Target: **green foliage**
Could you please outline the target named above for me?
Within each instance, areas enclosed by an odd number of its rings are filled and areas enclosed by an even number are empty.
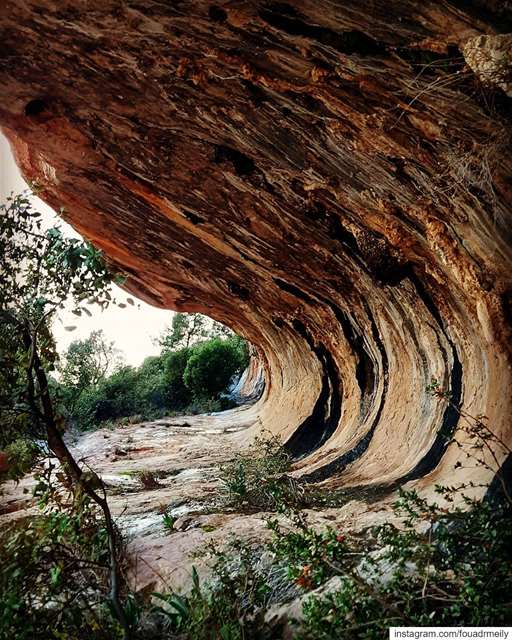
[[[45,461],[35,489],[43,514],[18,530],[9,531],[2,537],[3,563],[0,578],[0,637],[30,637],[77,638],[85,637],[109,638],[117,636],[117,625],[99,621],[100,611],[91,604],[92,592],[97,591],[103,601],[107,596],[100,583],[104,559],[100,547],[106,550],[109,567],[109,597],[126,637],[127,626],[119,597],[120,576],[117,559],[117,537],[106,498],[95,492],[103,484],[92,472],[83,472],[62,438],[63,416],[59,415],[48,373],[55,369],[56,351],[50,328],[58,309],[74,303],[73,314],[90,313],[83,305],[85,300],[107,307],[110,301],[109,286],[115,278],[109,271],[100,252],[87,243],[64,237],[58,227],[43,231],[38,214],[32,210],[28,197],[19,195],[0,207],[0,347],[8,353],[1,358],[8,371],[3,372],[0,410],[1,446],[6,448],[10,474],[24,472],[38,458],[38,452],[30,443],[42,438],[60,463],[61,488],[56,489],[51,481],[53,466],[50,460]],[[99,524],[98,509],[102,514],[105,527]]]
[[[198,342],[217,337],[227,337],[235,335],[227,327],[199,313],[175,313],[170,326],[162,334],[157,341],[158,345],[162,348],[162,352],[174,351],[183,348],[187,348]]]
[[[119,418],[137,413],[139,404],[136,397],[137,381],[137,374],[134,368],[127,366],[120,369],[107,378],[103,380],[95,387],[91,387],[85,390],[77,401],[74,410],[74,417],[78,426],[82,428],[88,428],[106,421]]]
[[[190,348],[185,347],[176,351],[166,354],[164,358],[164,374],[167,387],[168,399],[169,407],[176,410],[181,410],[188,406],[192,400],[192,394],[189,388],[185,384],[183,378],[187,364],[192,352]]]
[[[184,382],[195,398],[214,398],[227,388],[230,382],[236,374],[241,372],[246,363],[241,353],[238,343],[231,340],[222,340],[218,338],[214,338],[195,347],[187,362],[183,377]]]
[[[38,424],[36,417],[31,412],[25,396],[25,385],[26,379],[24,369],[27,362],[26,352],[19,335],[12,331],[7,324],[0,322],[0,452],[12,442],[22,436],[28,436],[36,431]]]
[[[165,617],[168,622],[168,626],[174,631],[179,632],[185,630],[190,617],[190,612],[188,602],[185,598],[176,593],[165,594],[159,593],[153,593],[152,596],[158,604],[154,605],[154,611],[161,613]]]
[[[227,464],[221,467],[220,477],[222,486],[230,501],[239,508],[258,509],[276,509],[281,510],[300,503],[302,492],[300,484],[287,474],[291,465],[291,458],[283,447],[279,438],[271,435],[268,437],[259,437],[255,439],[248,454],[239,454]]]
[[[302,627],[295,637],[299,640],[340,640],[344,639],[365,640],[383,640],[387,635],[387,629],[391,626],[401,626],[401,618],[387,614],[385,609],[368,591],[364,586],[349,576],[341,576],[338,588],[333,592],[319,598],[313,597],[307,599],[303,606],[303,622]]]
[[[75,314],[82,314],[84,301],[95,302],[103,307],[108,306],[110,296],[107,289],[115,277],[110,274],[100,252],[91,245],[75,239],[65,238],[59,228],[43,229],[40,220],[40,214],[33,210],[27,194],[8,198],[6,205],[0,205],[0,352],[1,364],[0,383],[0,447],[4,448],[13,440],[39,438],[44,435],[48,418],[60,425],[59,415],[47,415],[49,403],[46,399],[47,373],[55,369],[56,351],[50,327],[58,309],[63,307],[65,302],[73,302]]]
[[[152,413],[159,415],[166,409],[171,406],[169,400],[168,380],[166,378],[165,367],[166,365],[164,356],[151,356],[146,358],[137,371],[136,392],[136,401],[139,407],[138,412],[147,415]]]
[[[413,491],[401,491],[394,506],[395,518],[383,524],[355,534],[333,527],[312,526],[307,515],[280,495],[272,496],[272,507],[283,515],[267,522],[273,536],[267,548],[272,554],[274,566],[284,569],[291,588],[307,592],[325,585],[326,589],[304,599],[301,621],[294,623],[294,637],[301,640],[380,640],[388,626],[480,626],[511,623],[510,592],[512,585],[512,509],[506,498],[500,506],[466,497],[462,491],[466,487],[437,487],[443,504],[426,500]],[[186,596],[158,594],[162,605],[160,612],[168,618],[171,629],[189,639],[270,637],[264,618],[274,592],[269,573],[263,574],[253,559],[263,552],[236,540],[224,552],[214,551],[213,577],[201,586],[196,573],[192,592]],[[257,442],[255,455],[238,459],[223,469],[223,482],[233,499],[244,501],[275,472],[279,475],[289,469],[289,461],[274,439]],[[257,502],[267,508],[269,501],[264,489]]]
[[[345,535],[332,527],[328,527],[319,532],[309,525],[306,515],[300,512],[290,512],[292,530],[283,531],[277,519],[272,519],[267,522],[267,526],[274,534],[270,548],[279,560],[285,560],[289,577],[298,585],[307,589],[317,587],[328,578],[336,573],[336,563],[342,560],[349,550]]]
[[[174,529],[174,525],[177,519],[170,514],[171,513],[165,512],[162,516],[163,523],[166,530],[171,531]]]
[[[81,313],[80,303],[91,297],[102,306],[108,306],[109,299],[105,291],[105,285],[115,279],[109,272],[100,252],[91,245],[76,239],[65,238],[58,226],[43,232],[39,218],[40,214],[33,210],[27,194],[7,198],[7,205],[0,205],[0,271],[1,309],[4,317],[14,324],[29,319],[33,322],[40,322],[53,313],[63,301],[70,298],[77,303],[76,312]]]
[[[99,510],[83,495],[74,496],[55,486],[51,480],[53,468],[48,466],[39,473],[36,492],[41,510],[41,514],[13,524],[4,529],[0,537],[0,547],[2,551],[2,570],[0,574],[0,637],[27,640],[38,638],[77,640],[86,636],[100,640],[119,637],[117,624],[102,603],[107,594],[109,557],[107,534]]]
[[[168,407],[168,387],[164,367],[163,359],[159,357],[150,357],[138,368],[124,366],[102,380],[95,386],[85,389],[76,402],[73,413],[74,418],[78,426],[85,429],[107,422],[137,415],[142,419],[150,419],[158,417],[164,414]]]
[[[186,408],[187,413],[194,415],[202,413],[215,413],[231,409],[237,406],[235,402],[226,396],[221,396],[217,398],[194,398],[190,404]]]
[[[402,518],[400,524],[385,523],[364,534],[364,538],[338,534],[330,528],[318,531],[308,525],[303,515],[295,514],[292,519],[293,529],[285,532],[276,520],[268,523],[275,536],[270,546],[279,558],[287,564],[290,577],[306,590],[316,587],[332,576],[339,576],[339,582],[334,589],[324,595],[307,599],[303,607],[304,622],[297,638],[331,640],[339,638],[381,639],[383,629],[392,626],[464,625],[471,626],[511,623],[512,618],[508,597],[512,586],[512,546],[511,513],[508,507],[493,508],[487,503],[462,497],[462,504],[450,509],[423,500],[413,491],[401,491],[399,500],[395,504],[395,513]],[[441,494],[453,500],[453,490],[440,487]]]
[[[158,607],[159,612],[166,617],[173,631],[184,633],[186,638],[197,640],[240,640],[261,637],[261,630],[264,626],[262,614],[269,599],[270,589],[263,575],[255,569],[255,558],[250,548],[236,541],[229,549],[229,558],[226,552],[220,552],[214,547],[208,548],[214,559],[212,566],[213,580],[201,586],[197,571],[193,568],[193,588],[187,596],[172,593],[168,595],[154,594],[160,603]],[[233,557],[237,558],[234,566]]]
[[[268,547],[277,563],[286,569],[291,585],[306,592],[328,583],[329,588],[304,599],[301,621],[294,623],[294,637],[301,640],[380,640],[388,626],[480,626],[512,623],[509,599],[512,582],[512,519],[509,507],[492,508],[489,504],[462,497],[462,503],[449,509],[427,501],[412,491],[402,491],[394,507],[398,522],[384,524],[354,535],[334,529],[313,527],[303,513],[288,510],[289,522],[282,523],[276,519],[268,522],[274,536]],[[188,639],[210,640],[222,638],[280,637],[266,627],[265,614],[273,600],[270,573],[262,572],[255,560],[262,552],[236,540],[223,552],[212,548],[214,559],[211,580],[201,585],[194,571],[192,591],[188,595],[155,594],[159,602],[157,609],[167,620],[171,630]],[[438,488],[445,498],[453,499],[453,489]]]
[[[30,440],[21,437],[10,442],[4,448],[4,453],[7,458],[7,463],[8,469],[4,477],[13,480],[18,480],[31,470],[36,462],[41,456],[41,446]]]
[[[194,413],[205,411],[219,411],[233,406],[227,399],[220,397],[220,393],[225,391],[233,376],[246,365],[248,356],[246,342],[237,337],[225,340],[215,339],[154,357],[148,357],[139,368],[123,367],[97,383],[82,390],[72,409],[76,425],[85,430],[106,422],[119,420],[137,414],[141,419],[154,419],[172,411],[190,411]],[[186,376],[190,375],[190,387],[185,381]]]
[[[57,368],[60,374],[61,388],[67,408],[71,414],[75,405],[83,392],[98,385],[106,376],[108,372],[119,357],[113,342],[107,342],[102,329],[91,333],[88,338],[72,342],[65,353],[61,357]]]

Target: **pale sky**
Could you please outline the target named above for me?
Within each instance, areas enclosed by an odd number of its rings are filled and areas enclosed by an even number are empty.
[[[86,338],[93,330],[102,329],[108,340],[114,341],[117,348],[123,353],[126,363],[137,366],[149,355],[157,355],[159,350],[152,342],[171,321],[173,313],[169,311],[158,309],[135,299],[136,306],[123,309],[113,306],[102,312],[97,306],[89,307],[93,315],[89,318],[85,314],[80,317],[75,316],[69,311],[62,311],[59,318],[54,324],[54,332],[59,352],[64,351],[73,340]],[[11,192],[18,193],[28,188],[23,180],[15,163],[8,142],[0,132],[0,202],[5,204],[5,199]],[[43,214],[45,223],[49,227],[58,224],[68,236],[80,237],[72,228],[57,216],[55,212],[38,198],[33,197],[34,207]],[[118,287],[113,285],[112,296],[120,301],[126,300],[127,294]],[[77,326],[76,330],[68,333],[63,326]]]

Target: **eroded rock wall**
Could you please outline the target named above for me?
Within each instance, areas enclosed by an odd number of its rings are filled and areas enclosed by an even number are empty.
[[[256,407],[259,427],[281,434],[297,458],[297,469],[312,480],[348,485],[415,482],[420,486],[490,477],[491,469],[473,470],[458,446],[447,442],[454,433],[465,438],[458,409],[487,416],[495,434],[511,441],[511,235],[512,171],[510,101],[499,86],[485,86],[477,73],[489,41],[512,28],[508,3],[391,0],[368,3],[292,0],[286,3],[255,0],[157,2],[153,0],[4,0],[0,9],[0,121],[26,177],[42,186],[42,197],[57,209],[64,207],[64,218],[105,252],[112,264],[128,274],[127,288],[153,304],[185,311],[201,311],[227,324],[252,341],[264,356],[266,388]],[[425,392],[432,377],[439,381],[450,397],[441,401]],[[500,61],[507,39],[499,38]]]

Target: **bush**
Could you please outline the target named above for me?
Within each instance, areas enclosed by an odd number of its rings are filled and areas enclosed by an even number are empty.
[[[138,376],[135,393],[136,401],[139,405],[138,412],[143,415],[147,415],[156,412],[161,412],[169,407],[168,388],[168,384],[165,374],[165,360],[160,356],[146,358],[138,370]]]
[[[192,640],[239,640],[269,637],[261,631],[266,626],[258,613],[263,611],[270,598],[271,590],[264,577],[255,567],[256,559],[252,550],[241,543],[234,542],[231,546],[230,552],[236,556],[236,562],[225,553],[210,546],[207,551],[214,559],[212,567],[213,577],[211,582],[201,585],[195,567],[192,568],[193,588],[187,596],[182,596],[176,593],[153,595],[162,606],[157,605],[157,610],[167,621],[168,626],[174,633],[185,634],[178,637]]]
[[[109,560],[108,536],[97,508],[84,497],[62,501],[60,493],[55,490],[47,503],[48,494],[39,493],[40,505],[45,508],[43,513],[9,525],[0,535],[0,547],[2,551],[2,570],[0,574],[0,637],[27,640],[35,638],[61,639],[66,638],[72,640],[86,637],[97,640],[105,640],[118,637],[118,627],[104,603],[108,592]]]
[[[174,410],[178,410],[183,409],[189,405],[192,400],[192,394],[185,384],[183,378],[187,364],[193,350],[186,347],[177,351],[168,353],[164,357],[164,379],[167,386],[167,400],[168,406]]]
[[[222,340],[216,337],[193,348],[193,353],[189,358],[183,376],[183,380],[186,386],[195,398],[215,398],[226,389],[235,375],[241,371],[244,365],[244,359],[238,343],[233,340]]]
[[[138,378],[137,371],[131,367],[124,367],[109,377],[101,381],[96,387],[92,387],[84,391],[78,400],[74,411],[74,415],[79,427],[88,428],[109,420],[131,415],[138,411],[139,404],[136,391]]]
[[[146,359],[139,369],[124,367],[100,382],[97,386],[86,389],[76,403],[73,415],[78,425],[83,428],[89,428],[94,425],[138,414],[141,419],[149,419],[164,414],[168,406],[168,387],[164,370],[164,363],[162,357],[152,357]]]
[[[462,506],[447,508],[420,498],[415,491],[400,491],[400,498],[393,506],[401,524],[389,522],[355,534],[332,527],[320,529],[310,525],[305,513],[288,510],[290,519],[284,527],[276,518],[267,524],[274,534],[269,549],[274,559],[273,571],[259,569],[255,558],[262,556],[262,549],[250,549],[240,540],[232,542],[225,552],[214,552],[213,577],[202,586],[195,573],[193,590],[185,597],[174,594],[158,597],[166,606],[160,610],[169,619],[171,628],[190,639],[282,637],[266,627],[265,614],[273,600],[275,578],[284,568],[290,582],[284,591],[280,581],[281,597],[295,596],[331,582],[325,592],[313,593],[302,601],[302,622],[289,621],[294,627],[293,637],[302,640],[381,640],[389,626],[486,626],[511,624],[510,593],[512,586],[512,533],[510,504],[498,507],[462,496]],[[439,492],[450,501],[454,493],[451,488],[439,488]]]
[[[336,562],[342,560],[347,552],[355,550],[349,548],[345,536],[332,527],[328,527],[321,531],[316,530],[308,524],[307,516],[303,512],[290,513],[292,529],[283,531],[277,519],[271,519],[267,522],[267,526],[274,534],[270,547],[277,559],[284,560],[289,578],[299,586],[307,590],[318,587],[330,577],[336,573]]]
[[[4,474],[0,476],[0,480],[6,478],[13,480],[18,480],[32,469],[36,461],[41,455],[40,447],[30,440],[22,438],[18,438],[6,446],[3,452],[6,457],[8,471]]]
[[[302,497],[302,487],[296,480],[287,474],[291,466],[291,456],[285,451],[277,435],[267,438],[255,438],[249,455],[238,455],[227,464],[221,467],[220,477],[223,489],[227,493],[229,500],[239,508],[243,507],[253,509],[274,509],[281,510],[300,504]]]
[[[512,586],[512,546],[510,505],[498,507],[462,496],[463,505],[448,509],[420,498],[415,491],[400,491],[400,497],[394,506],[396,515],[402,519],[399,525],[389,522],[366,531],[363,535],[353,536],[328,528],[319,532],[310,527],[304,514],[292,515],[293,530],[283,530],[276,519],[268,523],[275,535],[271,547],[277,557],[287,565],[290,578],[305,590],[314,588],[333,576],[338,576],[339,582],[335,589],[323,595],[306,599],[303,607],[304,623],[296,637],[306,640],[330,640],[346,638],[380,639],[384,628],[395,626],[481,626],[511,623],[512,619],[509,600]],[[449,501],[453,500],[454,489],[441,487],[437,490]]]

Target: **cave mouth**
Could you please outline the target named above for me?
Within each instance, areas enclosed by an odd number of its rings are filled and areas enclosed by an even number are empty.
[[[224,324],[206,315],[198,313],[174,313],[171,323],[159,337],[158,344],[161,349],[160,356],[164,367],[169,373],[171,402],[180,378],[184,386],[181,392],[189,401],[187,406],[168,407],[171,411],[177,409],[186,412],[220,412],[242,405],[250,405],[260,399],[265,389],[265,374],[264,359],[260,351],[247,340]]]

